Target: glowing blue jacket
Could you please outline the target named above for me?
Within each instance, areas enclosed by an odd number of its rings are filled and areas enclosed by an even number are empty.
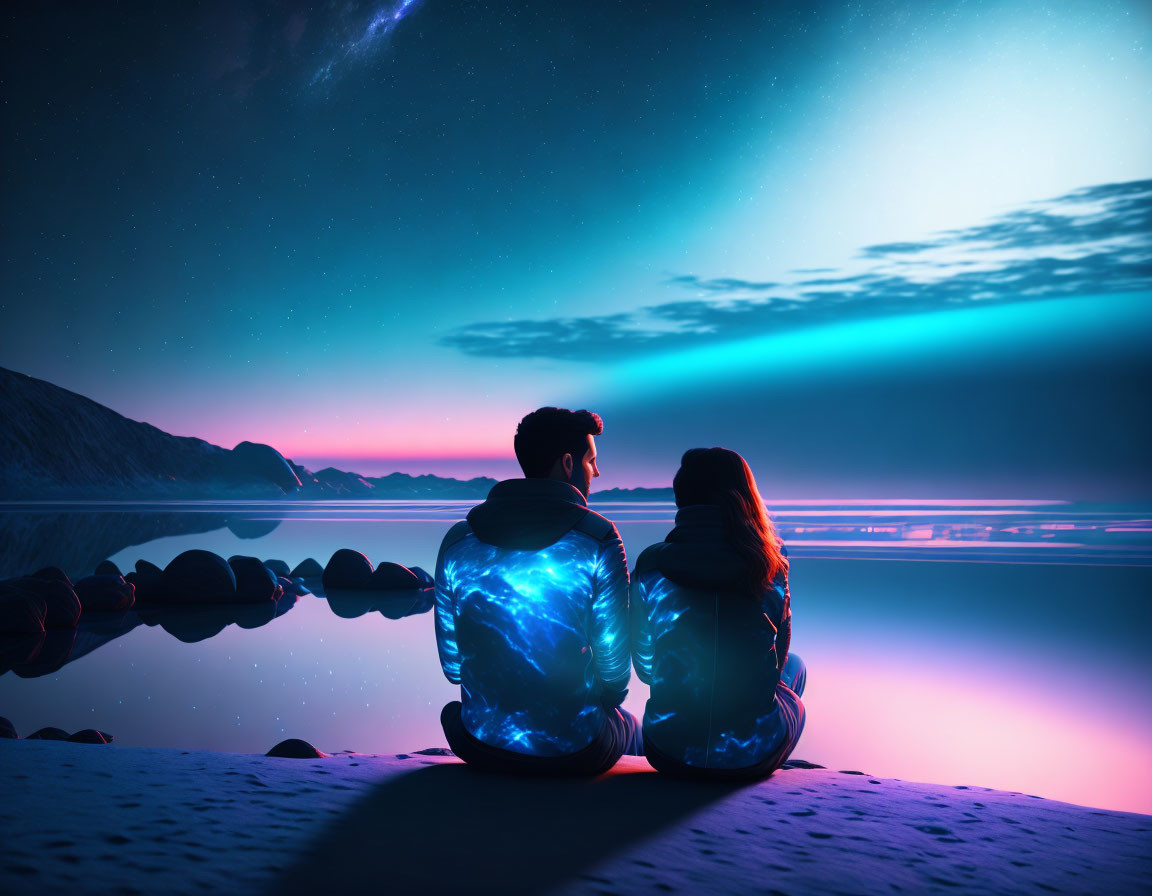
[[[582,494],[572,485],[549,479],[514,479],[496,484],[487,498],[446,534],[437,561],[435,622],[440,661],[448,681],[461,684],[462,720],[470,734],[493,747],[539,756],[567,756],[589,745],[605,723],[605,710],[622,702],[630,675],[628,624],[628,568],[622,543],[613,524],[588,508]]]
[[[709,505],[682,507],[665,542],[650,546],[638,558],[632,581],[631,606],[633,658],[637,676],[651,687],[643,723],[645,737],[660,751],[693,767],[738,769],[755,765],[779,747],[787,733],[777,710],[775,692],[787,654],[792,615],[785,573],[756,600],[739,586],[746,566],[727,541],[719,508]]]

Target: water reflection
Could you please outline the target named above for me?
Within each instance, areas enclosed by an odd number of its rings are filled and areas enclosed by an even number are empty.
[[[57,629],[35,634],[7,635],[0,637],[0,673],[10,670],[22,678],[32,678],[50,674],[58,670],[68,662],[73,652],[77,634],[75,629]]]
[[[193,644],[215,637],[232,625],[249,630],[261,628],[293,609],[301,598],[287,591],[279,599],[256,604],[246,603],[204,605],[139,603],[132,610],[116,613],[84,613],[75,629],[51,629],[41,633],[0,635],[0,676],[10,671],[22,678],[34,678],[49,675],[143,625],[160,629],[183,643]],[[389,592],[372,591],[332,590],[325,596],[320,582],[314,582],[317,597],[339,618],[352,620],[373,612],[391,621],[429,612],[434,604],[434,588],[396,590]]]
[[[1152,564],[1152,516],[1146,507],[1047,501],[803,501],[772,503],[772,516],[793,557],[871,557],[894,559]],[[135,504],[0,503],[0,580],[48,566],[62,567],[73,578],[90,574],[96,565],[131,548],[198,534],[212,534],[198,548],[226,542],[234,549],[251,540],[283,541],[284,530],[347,534],[343,543],[325,542],[301,545],[301,557],[310,554],[326,559],[338,547],[368,548],[364,538],[374,525],[413,527],[402,539],[406,549],[387,553],[404,556],[412,546],[423,546],[428,540],[414,530],[426,524],[444,529],[465,516],[473,501],[283,501],[238,503],[202,502]],[[624,527],[631,524],[670,524],[676,510],[670,502],[629,502],[606,504],[594,503],[594,508]],[[254,553],[246,544],[242,549],[217,550],[221,555]],[[420,559],[431,565],[435,555]]]
[[[53,629],[37,634],[7,634],[0,637],[0,674],[10,671],[23,678],[34,678],[51,674],[131,632],[139,626],[158,627],[184,643],[196,643],[218,635],[231,624],[249,630],[262,627],[293,608],[298,598],[293,594],[286,594],[279,599],[259,604],[237,604],[204,606],[186,605],[137,604],[132,610],[116,613],[84,613],[75,629]]]
[[[61,567],[71,578],[90,575],[99,563],[133,545],[141,545],[166,537],[205,533],[226,529],[239,538],[247,540],[267,537],[281,522],[246,510],[223,510],[213,504],[181,505],[71,505],[54,504],[4,504],[0,513],[0,579],[9,578],[49,566]]]
[[[434,588],[429,588],[399,590],[388,592],[329,589],[325,596],[333,613],[344,619],[354,619],[376,611],[386,618],[393,620],[429,612],[434,604]]]
[[[244,629],[256,629],[268,624],[294,607],[298,599],[294,594],[287,593],[278,599],[257,604],[233,604],[206,606],[172,605],[168,606],[142,605],[136,611],[144,625],[157,626],[184,643],[196,643],[218,635],[228,626],[235,625]]]
[[[907,779],[1001,787],[1097,806],[1152,811],[1152,601],[1152,528],[1148,509],[1048,503],[928,502],[831,504],[807,501],[773,508],[791,553],[795,649],[809,662],[812,678],[804,700],[811,716],[797,755],[824,765]],[[7,577],[54,564],[82,577],[107,557],[126,571],[140,558],[163,568],[186,549],[281,558],[295,571],[305,557],[319,558],[304,583],[315,593],[278,606],[192,608],[139,605],[128,614],[83,614],[78,629],[0,640],[0,686],[0,712],[24,732],[51,725],[109,730],[120,744],[263,753],[286,737],[302,737],[328,751],[400,752],[443,743],[438,709],[460,694],[441,675],[426,594],[324,592],[319,568],[341,547],[432,569],[442,535],[470,503],[350,502],[172,506],[160,507],[33,508],[24,513],[0,507],[0,559]],[[597,506],[617,523],[630,557],[668,533],[674,509],[668,503]],[[625,708],[642,713],[647,689],[633,680]],[[55,543],[34,546],[36,532],[51,532]]]

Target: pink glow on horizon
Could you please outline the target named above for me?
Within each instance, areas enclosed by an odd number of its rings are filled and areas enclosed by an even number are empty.
[[[836,516],[853,517],[882,517],[886,516],[907,517],[940,516],[940,509],[887,509],[876,507],[871,509],[850,509],[834,511]],[[789,507],[791,503],[781,503],[769,508],[770,516],[805,517],[826,517],[832,514],[824,510],[788,510],[783,512],[779,509]],[[961,509],[950,512],[948,516],[1013,516],[1034,511],[1019,511],[1011,509],[993,509],[983,510]],[[1056,526],[1049,525],[1043,528],[1073,528],[1073,524]],[[829,502],[834,506],[839,502]]]
[[[432,450],[417,452],[411,451],[394,454],[387,453],[372,455],[319,452],[315,454],[300,455],[304,457],[322,457],[328,460],[352,463],[367,463],[386,466],[395,464],[425,461],[453,461],[468,462],[490,460],[515,460],[510,446],[504,446],[500,449],[493,449],[489,451],[477,451],[464,455],[446,449],[438,451]]]
[[[850,645],[813,642],[802,652],[810,669],[820,669],[830,688],[811,687],[803,697],[810,719],[795,755],[833,768],[863,770],[873,775],[956,785],[971,785],[1018,791],[1085,805],[1152,813],[1152,740],[1147,719],[1131,719],[1108,704],[1089,677],[1077,693],[1065,694],[1033,670],[1027,677],[1001,664],[994,655],[959,654],[954,648],[888,660]]]
[[[857,507],[885,506],[896,507],[1043,507],[1058,505],[1067,505],[1071,502],[1065,500],[1005,499],[904,499],[879,498],[875,499],[829,499],[783,500],[776,502],[776,506],[834,506]],[[774,503],[770,500],[766,502],[771,506]]]
[[[1083,546],[1069,542],[1036,542],[1014,541],[972,540],[959,540],[942,538],[928,539],[901,538],[890,542],[867,540],[838,539],[830,540],[812,540],[806,539],[796,542],[807,547],[855,547],[875,549],[888,546],[901,548],[918,547],[943,548],[974,548],[982,550],[989,548],[1008,548],[1012,549],[1041,548],[1045,549],[1079,547]],[[1102,545],[1093,549],[1112,550],[1127,550],[1127,546]]]

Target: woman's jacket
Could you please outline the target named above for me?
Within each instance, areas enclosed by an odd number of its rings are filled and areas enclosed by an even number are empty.
[[[787,734],[776,707],[776,687],[787,655],[791,616],[786,573],[781,572],[773,586],[754,596],[741,582],[747,566],[726,540],[724,523],[718,506],[694,505],[678,510],[675,527],[663,542],[651,546],[639,556],[631,584],[630,623],[634,667],[639,678],[651,686],[643,724],[645,739],[662,753],[695,767],[737,769],[754,766],[777,748]]]

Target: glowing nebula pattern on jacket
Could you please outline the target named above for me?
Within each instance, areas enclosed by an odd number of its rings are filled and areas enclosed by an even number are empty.
[[[669,579],[649,560],[653,555],[646,551],[640,558],[631,588],[633,660],[637,676],[652,687],[644,719],[644,734],[660,751],[689,765],[705,768],[740,769],[755,765],[779,747],[788,733],[776,707],[775,693],[779,678],[777,648],[782,666],[791,624],[786,576],[781,575],[773,587],[765,590],[759,602],[731,587],[689,586]]]
[[[448,680],[461,684],[462,720],[471,734],[491,746],[539,756],[566,756],[589,745],[604,723],[604,708],[619,705],[630,677],[627,601],[628,575],[623,547],[614,530],[608,538],[598,539],[576,527],[548,547],[538,550],[517,550],[485,543],[469,530],[441,553],[436,576],[436,632],[441,663]]]

